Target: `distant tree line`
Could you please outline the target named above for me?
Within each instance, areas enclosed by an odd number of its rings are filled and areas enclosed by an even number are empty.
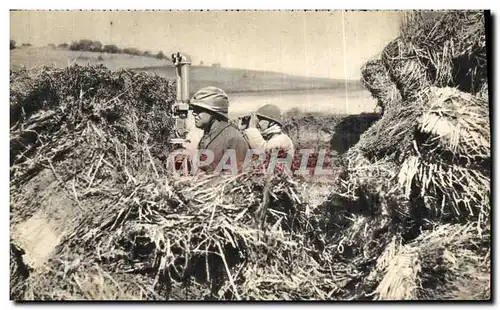
[[[86,39],[83,39],[78,41],[74,41],[69,45],[66,43],[62,43],[58,45],[58,49],[59,48],[67,49],[75,51],[82,51],[101,52],[115,54],[125,54],[141,56],[152,57],[159,59],[170,59],[166,57],[162,51],[159,51],[155,54],[149,51],[142,51],[136,48],[120,48],[117,46],[112,44],[104,45],[100,42]]]
[[[11,39],[10,42],[10,50],[15,49],[18,47],[16,44],[16,41]],[[23,43],[19,46],[23,47],[26,47],[33,46],[29,43]]]
[[[156,53],[152,53],[151,51],[142,51],[136,48],[120,48],[113,44],[103,45],[101,42],[87,39],[82,39],[78,41],[74,41],[70,44],[65,43],[61,43],[56,46],[55,44],[51,43],[46,46],[53,49],[57,48],[62,49],[68,49],[74,51],[81,51],[100,52],[114,54],[125,54],[149,57],[153,57],[158,59],[162,59],[171,60],[161,50]],[[16,41],[11,39],[10,42],[10,48],[11,50],[16,48]],[[220,63],[214,63],[211,67],[221,67]],[[24,43],[20,46],[33,46],[29,43]],[[200,61],[200,66],[204,65],[204,61]]]

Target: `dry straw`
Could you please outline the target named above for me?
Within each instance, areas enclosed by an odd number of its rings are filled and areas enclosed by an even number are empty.
[[[415,190],[414,185],[417,186],[419,195],[424,197],[428,195],[439,199],[434,207],[436,213],[446,218],[452,217],[476,219],[482,224],[489,221],[490,209],[490,176],[483,172],[473,169],[469,169],[440,162],[436,160],[428,160],[417,157],[409,157],[407,161],[402,165],[400,173],[400,186],[405,187],[407,196],[413,194]]]
[[[452,44],[450,49],[448,50],[451,54],[451,58],[456,58],[461,56],[476,57],[484,52],[486,47],[484,11],[478,10],[451,10],[429,11],[421,10],[423,11],[416,11],[406,12],[400,31],[403,38],[414,43],[419,46],[437,50],[441,49],[448,44]]]
[[[479,10],[475,11],[461,10],[445,10],[441,11],[414,11],[405,13],[405,18],[401,26],[401,37],[406,42],[411,42],[414,49],[419,51],[419,57],[427,66],[431,77],[430,82],[435,86],[443,87],[448,86],[457,86],[460,90],[476,94],[479,90],[481,85],[487,78],[487,68],[484,12]]]
[[[416,118],[421,114],[421,108],[418,101],[413,103],[387,111],[380,120],[376,122],[365,132],[361,136],[359,141],[355,147],[365,154],[369,159],[378,160],[388,157],[392,158],[397,162],[403,162],[407,154],[411,151]]]
[[[390,109],[391,107],[400,103],[402,98],[400,93],[395,83],[393,83],[388,72],[380,59],[375,59],[367,62],[361,69],[362,78],[361,81],[365,87],[369,90],[374,98],[378,100],[378,105],[382,107],[383,110]]]
[[[457,90],[453,88],[433,88],[429,94],[427,101],[428,110],[418,119],[418,129],[424,134],[428,134],[431,136],[430,141],[437,141],[432,144],[444,151],[448,151],[458,157],[467,159],[471,162],[475,162],[485,160],[490,158],[490,119],[488,102],[472,95]]]
[[[83,253],[77,257],[86,265],[90,266],[97,264],[112,277],[118,271],[139,275],[148,274],[158,280],[146,287],[151,291],[157,291],[165,281],[173,285],[191,280],[205,288],[204,294],[218,298],[244,299],[323,298],[324,291],[314,289],[314,286],[333,285],[319,268],[308,252],[314,250],[307,242],[307,232],[314,229],[314,218],[308,219],[296,200],[295,183],[285,184],[283,179],[275,181],[264,225],[265,231],[260,230],[260,217],[255,216],[259,211],[262,188],[255,188],[259,183],[251,181],[252,175],[213,177],[191,181],[187,185],[181,182],[173,184],[163,183],[137,184],[132,194],[106,206],[100,213],[85,217],[77,229],[67,235],[53,259],[60,260],[72,255],[72,249],[79,248]],[[40,278],[53,279],[65,272],[66,266],[61,264],[55,274],[43,274]],[[265,266],[267,274],[264,279],[261,274],[250,273],[259,266]],[[41,295],[49,298],[54,287]],[[176,293],[172,289],[164,288],[169,295]],[[74,280],[64,285],[79,286]],[[204,296],[190,296],[190,298],[201,298]],[[310,277],[314,272],[319,277]],[[273,283],[268,289],[266,283]],[[55,284],[63,285],[64,281]]]
[[[482,12],[417,12],[405,21],[401,35],[384,49],[382,59],[387,71],[402,95],[402,100],[385,114],[361,136],[360,141],[348,153],[350,165],[343,184],[348,197],[358,202],[357,207],[363,202],[366,210],[373,210],[373,205],[383,205],[382,214],[389,214],[384,223],[382,216],[358,217],[349,228],[354,230],[392,227],[392,234],[383,237],[393,239],[384,247],[379,247],[376,252],[376,266],[370,274],[364,274],[364,292],[356,295],[382,300],[435,299],[487,299],[489,295],[489,270],[490,198],[490,121],[487,90]],[[382,91],[371,86],[370,90],[374,96],[379,96]],[[398,207],[406,205],[403,212],[394,212]],[[375,63],[365,64],[365,71]],[[371,238],[365,234],[364,238],[370,243]],[[350,237],[356,234],[346,232]],[[377,190],[366,191],[370,187]],[[388,188],[393,189],[386,195]]]
[[[455,86],[464,91],[476,94],[480,91],[481,86],[487,78],[487,71],[484,16],[482,11],[442,11],[436,12],[420,11],[405,13],[405,19],[401,26],[400,36],[386,46],[382,54],[382,59],[391,77],[405,99],[411,99],[418,98],[418,93],[430,86],[444,87]]]
[[[30,188],[44,184],[42,190],[67,193],[77,208],[100,187],[112,187],[120,182],[113,173],[115,166],[120,164],[126,166],[124,172],[130,177],[140,165],[148,166],[147,170],[152,170],[151,159],[168,148],[169,134],[172,124],[168,116],[174,94],[172,84],[162,78],[140,73],[121,71],[113,73],[103,67],[85,67],[76,66],[63,69],[42,68],[31,71],[25,70],[12,73],[11,94],[11,128],[11,193],[13,201],[12,221],[23,220],[38,210],[41,201],[32,200]],[[52,182],[59,185],[55,188],[49,186]]]
[[[398,37],[397,39],[389,43],[384,49],[382,53],[382,59],[391,77],[400,92],[403,99],[408,100],[412,100],[418,97],[420,91],[425,90],[432,84],[427,65],[420,55],[421,55],[421,51],[416,48],[412,43],[404,41]]]
[[[426,111],[417,120],[415,139],[415,147],[412,155],[407,158],[401,167],[399,178],[399,184],[404,187],[407,198],[418,189],[420,197],[429,195],[437,199],[435,207],[437,212],[446,217],[467,217],[478,220],[481,225],[489,221],[490,187],[490,136],[489,111],[487,102],[479,98],[452,88],[438,88],[432,87],[426,95]]]
[[[385,275],[375,292],[375,299],[382,300],[437,299],[447,299],[459,292],[463,293],[462,299],[482,299],[483,289],[490,286],[489,279],[490,267],[487,263],[489,254],[479,251],[481,241],[488,240],[488,236],[477,237],[473,225],[444,224],[424,233],[412,242],[399,247],[395,256],[385,269]],[[481,288],[474,288],[472,284],[480,284]]]

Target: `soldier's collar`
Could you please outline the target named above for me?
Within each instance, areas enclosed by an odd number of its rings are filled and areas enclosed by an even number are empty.
[[[210,128],[203,139],[206,143],[207,142],[206,146],[212,142],[213,138],[215,138],[222,131],[230,125],[228,121],[222,120],[223,121],[218,120],[214,120]]]
[[[214,119],[210,127],[207,131],[206,133],[207,135],[211,135],[216,132],[222,127],[228,123],[226,121],[222,121],[220,120]]]

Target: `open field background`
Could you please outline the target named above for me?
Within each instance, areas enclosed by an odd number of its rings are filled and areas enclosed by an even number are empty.
[[[297,76],[274,72],[204,66],[192,65],[191,70],[192,79],[191,84],[192,92],[207,85],[217,85],[228,93],[251,92],[257,92],[261,94],[270,91],[332,89],[345,89],[345,81],[332,79]],[[164,59],[158,59],[143,56],[124,54],[117,54],[83,51],[73,51],[65,49],[42,47],[19,47],[11,51],[11,68],[17,68],[23,66],[29,68],[37,66],[48,66],[62,68],[71,64],[88,65],[97,65],[102,64],[111,70],[122,69],[127,69],[152,73],[171,79],[175,79],[175,73],[171,61]],[[363,89],[359,81],[349,81],[347,86],[349,90],[362,91]]]
[[[170,60],[126,54],[116,54],[86,51],[73,51],[68,49],[44,47],[20,46],[10,50],[10,67],[13,69],[23,66],[29,68],[40,66],[45,66],[63,68],[71,64],[85,65],[89,64],[92,65],[103,64],[111,70],[114,70],[122,68],[126,69],[142,67],[163,66],[171,66],[172,64]]]

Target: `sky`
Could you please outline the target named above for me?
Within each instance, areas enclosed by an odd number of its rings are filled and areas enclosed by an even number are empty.
[[[120,47],[133,47],[154,52],[161,50],[167,55],[179,51],[190,54],[194,65],[202,61],[206,64],[219,62],[223,67],[227,67],[274,71],[306,76],[323,77],[342,79],[359,79],[361,66],[368,60],[377,56],[386,44],[398,35],[401,13],[396,11],[288,11],[229,11],[12,11],[10,15],[11,38],[19,44],[28,43],[37,46],[44,46],[50,43],[56,44],[84,39],[97,40],[104,44],[115,44]]]

